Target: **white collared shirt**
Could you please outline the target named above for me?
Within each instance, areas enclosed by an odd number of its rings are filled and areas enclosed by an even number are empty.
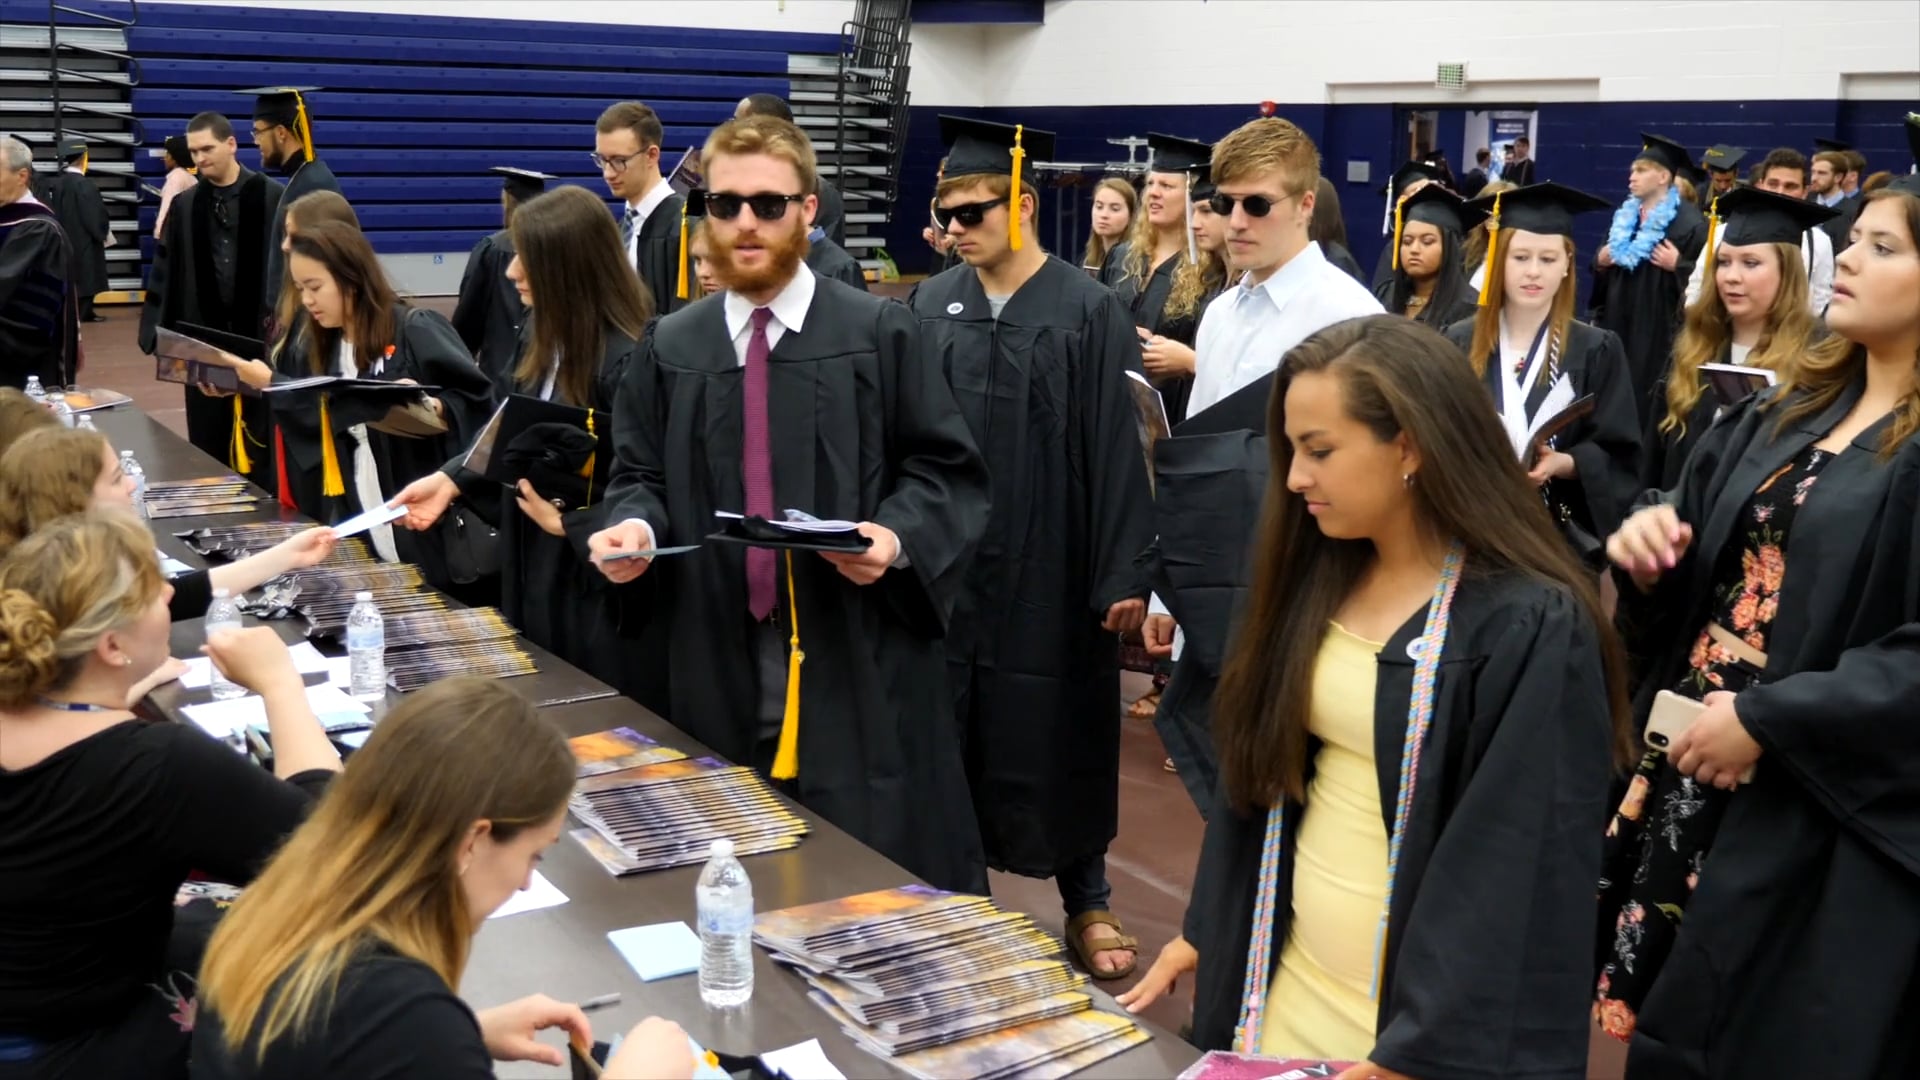
[[[785,332],[800,332],[816,291],[816,282],[814,272],[802,262],[795,276],[767,306],[773,314],[765,330],[770,350]],[[737,293],[729,291],[724,294],[724,311],[727,328],[734,347],[738,364],[744,367],[751,336],[751,317],[756,305]]]
[[[1383,313],[1382,305],[1352,277],[1326,260],[1318,244],[1310,242],[1296,255],[1259,285],[1248,285],[1244,279],[1208,304],[1196,338],[1196,373],[1187,412],[1189,418],[1262,376],[1275,370],[1284,354],[1308,336],[1344,319]]]
[[[637,213],[639,218],[626,242],[629,263],[638,269],[638,238],[652,212],[660,206],[673,192],[671,185],[663,178],[636,203],[628,203],[628,209]],[[624,228],[624,212],[621,226]]]

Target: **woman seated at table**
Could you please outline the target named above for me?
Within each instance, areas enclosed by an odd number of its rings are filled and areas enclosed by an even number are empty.
[[[369,1076],[447,1080],[492,1077],[492,1060],[529,1060],[564,1066],[565,1052],[533,1041],[537,1030],[563,1027],[574,1040],[591,1042],[588,1020],[577,1007],[537,996],[474,1013],[457,995],[476,932],[493,911],[529,882],[535,865],[562,832],[577,765],[565,738],[535,707],[500,681],[458,676],[414,693],[387,715],[312,816],[229,912],[210,944],[200,983],[200,1006],[193,1044],[196,1080],[291,1079]],[[607,1077],[689,1077],[694,1067],[686,1035],[673,1025],[651,1020],[634,1029],[607,1065]]]
[[[15,441],[31,430],[60,426],[58,418],[44,405],[28,397],[20,390],[10,387],[0,387],[0,455]]]
[[[1230,651],[1213,709],[1221,771],[1183,931],[1123,1002],[1137,1011],[1198,965],[1193,1041],[1202,1048],[1365,1063],[1343,1077],[1582,1077],[1586,1057],[1598,838],[1614,762],[1624,758],[1627,712],[1623,655],[1601,610],[1594,582],[1559,538],[1472,371],[1439,333],[1383,314],[1342,322],[1311,336],[1282,358],[1269,409],[1270,478],[1243,624]]]
[[[51,521],[94,508],[134,511],[135,483],[125,473],[111,443],[99,432],[55,426],[23,435],[0,458],[0,554]],[[215,588],[239,595],[285,573],[318,565],[334,550],[335,539],[331,528],[314,528],[303,531],[261,553],[207,570],[189,571],[170,580],[169,612],[174,621],[204,617]]]
[[[589,560],[586,538],[605,525],[596,502],[605,489],[612,460],[613,401],[625,369],[640,351],[640,338],[655,309],[643,283],[628,271],[618,229],[597,196],[571,185],[536,197],[518,207],[510,229],[517,254],[506,270],[529,314],[521,333],[521,358],[511,374],[513,394],[585,409],[589,430],[557,421],[529,426],[492,454],[514,471],[517,486],[501,520],[503,612],[527,638],[611,685],[626,689],[635,663],[630,640],[620,637],[619,592]],[[422,531],[436,525],[456,496],[493,498],[501,485],[461,467],[459,458],[407,486],[391,502],[408,507],[407,528]],[[541,453],[564,462],[550,465]]]
[[[167,965],[176,893],[190,871],[244,886],[295,826],[340,761],[306,701],[300,677],[279,638],[267,628],[216,634],[207,649],[226,676],[264,696],[277,778],[191,724],[141,721],[123,707],[132,686],[169,657],[168,586],[159,575],[151,535],[130,513],[99,510],[46,523],[0,559],[0,865],[6,868],[0,894],[0,1077],[182,1077],[188,1040],[178,1016],[191,1016],[190,984]]]

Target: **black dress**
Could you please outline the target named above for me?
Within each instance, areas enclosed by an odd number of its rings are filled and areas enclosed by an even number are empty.
[[[1178,253],[1167,258],[1154,268],[1143,284],[1124,271],[1129,244],[1123,243],[1115,248],[1107,262],[1108,268],[1118,268],[1112,290],[1125,307],[1135,326],[1193,348],[1201,313],[1205,306],[1221,290],[1217,287],[1207,290],[1190,312],[1169,316],[1166,311],[1177,270],[1183,260]],[[1170,424],[1184,420],[1194,378],[1190,374],[1155,381],[1154,385],[1160,391]]]
[[[1368,1059],[1411,1076],[1584,1078],[1590,1032],[1587,942],[1610,775],[1610,727],[1600,646],[1588,616],[1566,591],[1519,573],[1477,571],[1471,559],[1456,593],[1435,684],[1433,714],[1393,895],[1380,980],[1377,1040]],[[1208,819],[1182,935],[1199,951],[1192,1042],[1203,1049],[1228,1049],[1240,1014],[1267,814],[1238,812],[1219,789]],[[1393,816],[1415,667],[1411,654],[1427,619],[1424,608],[1400,628],[1379,654],[1375,693],[1375,758],[1383,815]],[[1293,846],[1284,843],[1274,899],[1272,960],[1276,969],[1292,914]],[[1265,994],[1271,970],[1258,983]]]
[[[498,393],[505,394],[513,387],[512,373],[519,358],[520,334],[527,312],[513,283],[505,275],[515,255],[510,232],[503,229],[475,243],[462,276],[457,303],[450,321],[466,347]]]
[[[1729,797],[1664,966],[1640,1009],[1629,1053],[1628,1077],[1911,1076],[1920,1073],[1920,1032],[1909,1022],[1920,1002],[1913,975],[1920,962],[1920,745],[1911,710],[1920,693],[1920,556],[1920,439],[1910,436],[1883,456],[1880,442],[1893,420],[1884,416],[1822,465],[1775,566],[1761,566],[1763,588],[1778,576],[1777,604],[1766,632],[1766,668],[1736,699],[1739,720],[1762,749],[1754,780]],[[1700,630],[1713,618],[1726,583],[1713,571],[1728,550],[1742,548],[1754,491],[1805,456],[1861,399],[1865,380],[1858,374],[1829,407],[1779,429],[1773,390],[1734,407],[1698,442],[1674,491],[1644,496],[1669,499],[1696,537],[1679,564],[1645,594],[1622,580],[1620,618],[1631,650],[1650,665],[1635,704],[1643,723],[1655,689],[1675,687],[1687,676]]]
[[[1403,315],[1430,326],[1444,333],[1454,323],[1473,320],[1478,306],[1478,293],[1462,279],[1457,290],[1446,296],[1430,296],[1426,303],[1416,308],[1412,306],[1412,296],[1410,288],[1407,301],[1397,311],[1392,304],[1397,283],[1396,275],[1372,291],[1389,314]]]
[[[1151,500],[1127,372],[1139,371],[1139,341],[1116,296],[1070,264],[1051,256],[994,317],[976,270],[962,266],[920,284],[910,298],[927,360],[943,373],[992,474],[993,506],[947,630],[946,651],[974,798],[990,867],[1046,878],[1074,860],[1104,852],[1116,833],[1120,742],[1118,636],[1100,626],[1110,605],[1148,593],[1134,559],[1152,541]]]
[[[868,586],[856,586],[823,558],[800,553],[791,561],[805,663],[800,688],[799,769],[791,789],[799,801],[920,877],[942,888],[984,890],[985,871],[954,724],[941,643],[969,555],[986,527],[988,470],[907,306],[819,278],[802,330],[781,335],[768,360],[768,396],[775,507],[803,509],[821,518],[879,523],[897,534],[907,561]],[[615,400],[615,463],[603,512],[608,523],[637,518],[650,524],[660,546],[696,545],[715,530],[714,512],[742,509],[743,371],[726,325],[724,297],[716,294],[654,322]],[[669,630],[666,652],[673,671],[669,720],[735,762],[753,762],[760,756],[759,686],[742,548],[717,543],[652,565],[662,593],[654,616]]]

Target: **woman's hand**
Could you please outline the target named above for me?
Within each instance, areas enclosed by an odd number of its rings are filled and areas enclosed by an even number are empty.
[[[1736,713],[1736,694],[1718,690],[1705,696],[1703,702],[1706,707],[1668,749],[1669,758],[1681,774],[1693,777],[1697,782],[1730,791],[1736,789],[1744,772],[1756,763],[1764,750],[1747,731]]]
[[[320,526],[308,529],[298,533],[270,549],[268,553],[277,557],[284,572],[311,568],[325,561],[334,552],[337,542],[336,533],[329,527]]]
[[[1196,356],[1192,347],[1156,334],[1142,341],[1142,363],[1145,374],[1156,381],[1193,375],[1196,369]]]
[[[1577,463],[1571,455],[1558,451],[1547,451],[1541,455],[1533,469],[1529,471],[1529,478],[1538,486],[1555,479],[1571,479],[1577,475]]]
[[[1116,999],[1130,1013],[1137,1014],[1164,995],[1176,990],[1179,976],[1198,970],[1198,952],[1182,937],[1176,937],[1163,948],[1148,971],[1134,987]]]
[[[565,536],[562,510],[540,496],[528,480],[522,478],[517,485],[517,502],[520,509],[531,521],[543,531],[555,537]]]
[[[693,1075],[695,1066],[690,1039],[678,1024],[656,1017],[649,1017],[629,1031],[614,1054],[608,1060],[602,1073],[605,1080],[686,1080]]]
[[[410,530],[421,531],[431,528],[445,513],[459,493],[458,485],[444,473],[435,471],[407,485],[386,504],[389,508],[405,507],[408,512],[402,523]]]
[[[1645,508],[1631,515],[1607,541],[1606,550],[1609,560],[1629,573],[1642,592],[1648,590],[1666,571],[1675,567],[1686,552],[1693,536],[1692,526],[1680,521],[1672,506],[1662,504]]]
[[[303,681],[292,660],[288,648],[275,631],[268,627],[255,627],[239,630],[222,630],[211,633],[201,651],[210,657],[215,667],[229,680],[264,697],[270,690],[291,688],[296,692],[302,692]]]
[[[256,390],[264,389],[272,384],[274,370],[261,360],[242,360],[235,357],[234,369],[243,383]]]
[[[1405,1074],[1368,1062],[1361,1062],[1339,1073],[1334,1080],[1414,1080]]]
[[[559,1067],[568,1064],[564,1049],[542,1044],[534,1037],[542,1030],[564,1028],[570,1039],[591,1047],[593,1040],[590,1024],[585,1014],[577,1005],[559,1002],[545,995],[533,995],[510,1003],[479,1011],[477,1017],[489,1055],[496,1061],[531,1061]]]

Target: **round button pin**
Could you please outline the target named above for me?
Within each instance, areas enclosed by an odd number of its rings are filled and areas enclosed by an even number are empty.
[[[957,301],[949,304],[946,310],[949,315],[956,315],[960,314],[964,311],[965,305],[961,302]]]

